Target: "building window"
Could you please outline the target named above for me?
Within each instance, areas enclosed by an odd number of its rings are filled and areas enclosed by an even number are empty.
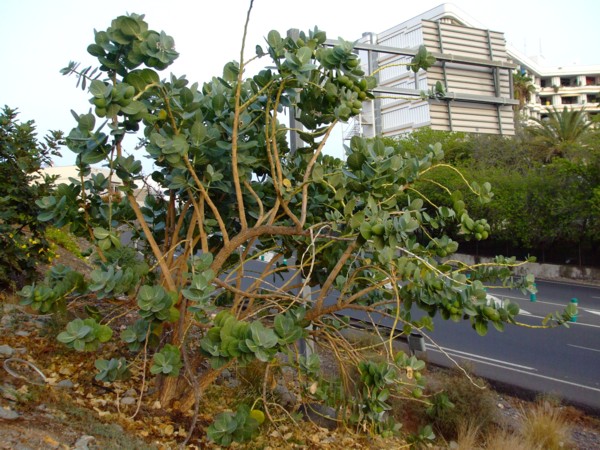
[[[573,87],[579,85],[577,78],[578,77],[574,77],[570,78],[560,78],[560,85],[563,87]]]
[[[586,76],[586,86],[596,85],[597,83],[596,77],[590,76]]]
[[[599,103],[600,101],[600,94],[587,94],[586,98],[586,102],[589,103]]]
[[[566,105],[569,104],[578,104],[578,97],[574,96],[570,97],[561,97],[561,103]]]
[[[551,82],[549,79],[545,78],[541,78],[540,81],[540,87],[542,88],[549,87],[551,86]]]

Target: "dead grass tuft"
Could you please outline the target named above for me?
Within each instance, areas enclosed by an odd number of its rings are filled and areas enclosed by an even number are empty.
[[[452,447],[458,450],[472,450],[476,448],[479,440],[480,430],[480,426],[471,419],[469,420],[461,421],[458,425],[457,431],[456,446]]]
[[[504,450],[508,449],[513,450],[532,450],[530,446],[524,442],[522,437],[519,435],[503,429],[496,429],[487,434],[484,440],[485,444],[484,448],[487,450]]]
[[[522,409],[521,416],[522,422],[521,433],[522,439],[532,448],[549,450],[571,448],[571,441],[570,424],[560,408],[548,402],[540,402],[523,411]]]

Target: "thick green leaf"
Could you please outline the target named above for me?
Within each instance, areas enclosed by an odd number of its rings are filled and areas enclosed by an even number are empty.
[[[474,326],[476,331],[480,336],[484,336],[487,334],[488,328],[487,323],[481,320],[475,320]]]
[[[94,236],[96,239],[103,239],[108,238],[110,234],[109,231],[108,231],[103,228],[99,227],[95,227],[93,230]]]
[[[124,114],[131,115],[135,115],[147,111],[146,106],[140,101],[132,101],[129,105],[122,107],[121,106],[121,110]]]
[[[100,98],[104,98],[104,94],[106,89],[106,84],[103,82],[99,80],[93,80],[90,84],[89,89],[90,93],[96,97]]]

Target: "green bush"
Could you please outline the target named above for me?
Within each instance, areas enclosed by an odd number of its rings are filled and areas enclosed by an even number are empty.
[[[52,178],[41,174],[41,166],[51,164],[51,155],[59,155],[57,150],[62,134],[54,131],[43,143],[37,142],[34,121],[21,122],[17,119],[18,112],[6,106],[0,112],[0,249],[0,288],[17,289],[36,278],[35,268],[41,262],[49,262],[54,256],[44,232],[47,226],[38,220],[38,206],[34,203],[38,199],[49,194],[51,190]]]
[[[460,425],[467,422],[476,426],[485,434],[498,419],[498,412],[493,394],[484,380],[466,376],[462,373],[452,372],[438,377],[437,382],[431,385],[430,389],[437,393],[432,397],[432,404],[426,411],[429,420],[435,429],[446,439],[456,439]]]

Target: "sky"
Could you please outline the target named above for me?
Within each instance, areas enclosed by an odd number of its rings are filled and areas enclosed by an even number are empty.
[[[40,140],[50,130],[62,130],[67,134],[75,124],[70,111],[87,112],[89,94],[75,88],[76,78],[63,76],[58,72],[72,60],[80,62],[83,68],[95,62],[85,49],[94,39],[93,29],[106,30],[114,17],[128,13],[144,14],[150,28],[173,36],[180,56],[161,76],[167,77],[169,72],[201,83],[221,73],[224,63],[239,59],[242,33],[250,0],[187,1],[181,0],[108,0],[95,2],[76,0],[0,0],[0,107],[7,105],[20,111],[20,120],[35,120]],[[530,56],[542,54],[550,66],[600,64],[600,29],[598,23],[600,4],[597,0],[504,0],[500,2],[476,0],[456,0],[452,2],[484,28],[505,33],[507,42],[521,52]],[[255,44],[264,44],[264,37],[274,28],[282,33],[293,27],[306,31],[315,27],[327,32],[327,37],[333,39],[357,40],[365,32],[379,33],[441,4],[440,0],[403,1],[399,0],[371,0],[367,2],[324,0],[254,0],[247,40],[247,56],[253,56]],[[342,157],[342,133],[338,131],[327,146],[329,153]],[[74,163],[74,156],[65,147],[62,158],[55,160],[55,165],[66,165]]]

